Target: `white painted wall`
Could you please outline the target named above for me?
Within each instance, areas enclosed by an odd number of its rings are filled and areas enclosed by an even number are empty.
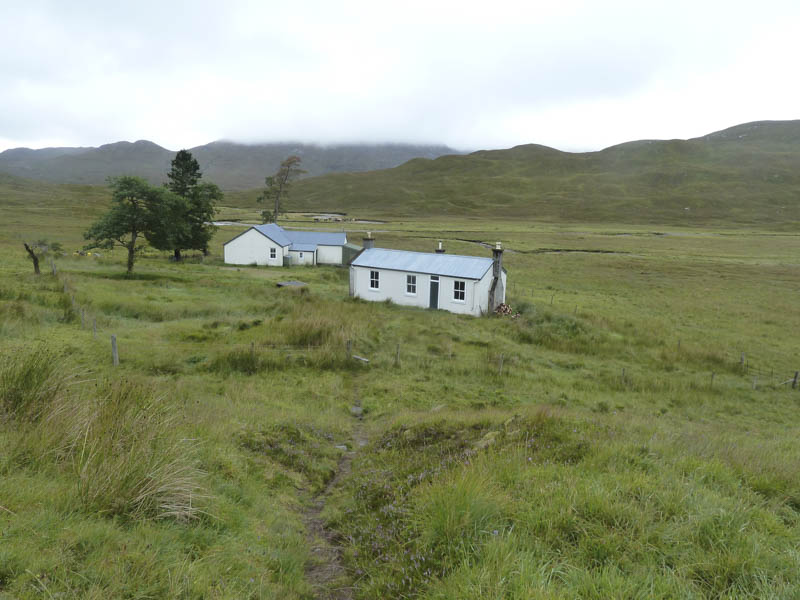
[[[255,264],[265,266],[283,266],[283,255],[287,252],[288,247],[284,248],[279,245],[256,230],[252,228],[224,245],[224,260],[226,264],[249,265]],[[275,248],[276,259],[270,259],[270,248]]]
[[[288,255],[290,258],[292,265],[315,265],[315,251],[302,251],[289,250]]]
[[[416,306],[425,308],[429,307],[430,275],[364,267],[351,266],[351,283],[354,296],[371,301],[384,301],[388,299],[399,305]],[[492,278],[492,272],[490,268],[480,281],[439,276],[439,309],[447,310],[454,313],[479,316],[488,312],[488,296]],[[454,284],[456,280],[465,281],[465,301],[454,301]],[[417,289],[415,295],[407,294],[406,275],[417,275]],[[379,271],[379,290],[370,289],[370,273],[373,269]]]
[[[342,265],[342,246],[335,246],[319,245],[317,251],[317,264],[331,264]]]

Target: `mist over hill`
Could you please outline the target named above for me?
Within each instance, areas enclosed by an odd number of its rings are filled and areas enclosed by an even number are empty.
[[[432,158],[457,152],[445,146],[400,144],[319,146],[294,143],[281,143],[248,145],[223,141],[217,141],[189,149],[199,163],[205,178],[216,183],[226,190],[249,189],[263,185],[265,176],[274,173],[282,160],[293,153],[303,158],[302,167],[312,176],[335,172],[356,172],[394,167],[414,158]],[[126,174],[140,175],[155,184],[163,183],[176,152],[145,140],[134,142],[117,142],[94,148],[48,148],[37,150],[22,148],[13,149],[0,153],[0,172],[30,179],[56,183],[87,184],[105,184],[108,177]]]
[[[624,143],[595,152],[571,153],[533,144],[507,149],[412,159],[394,168],[306,177],[295,184],[291,197],[291,210],[338,212],[387,218],[443,215],[490,218],[516,218],[542,222],[636,224],[714,227],[762,226],[794,231],[800,224],[800,121],[764,121],[740,125],[689,140],[641,140]],[[0,153],[0,164],[28,165],[22,179],[1,175],[5,168],[0,165],[0,206],[17,203],[72,205],[88,195],[99,200],[108,196],[106,187],[65,185],[31,181],[36,173],[47,171],[49,164],[76,165],[72,181],[80,174],[89,183],[104,183],[108,173],[135,172],[161,184],[174,153],[149,142],[111,144],[97,149],[53,148],[37,151],[18,149]],[[288,154],[307,148],[294,145],[247,146],[220,142],[192,149],[208,179],[226,187],[225,206],[260,209],[255,200],[263,183],[263,170],[256,166],[271,156],[275,165]],[[400,161],[410,146],[351,147],[335,155],[313,146],[303,155],[303,166],[311,171],[346,167],[360,157],[362,164],[373,164],[390,156]]]

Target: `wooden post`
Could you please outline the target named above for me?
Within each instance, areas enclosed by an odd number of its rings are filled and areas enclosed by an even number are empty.
[[[97,335],[97,325],[96,318],[97,317],[93,318],[93,338],[96,339]]]
[[[755,390],[757,389],[757,376],[755,376],[753,380],[752,389]]]
[[[499,376],[502,376],[504,359],[504,354],[501,353],[499,361]]]
[[[798,376],[800,373],[800,372],[796,371],[795,370],[794,376],[792,382],[792,389],[796,389],[798,381]]]
[[[681,340],[679,337],[677,347],[678,351],[682,350],[681,349]]]
[[[51,263],[52,275],[55,276],[57,275],[57,270],[53,259],[51,257]]]
[[[81,329],[84,329],[85,325],[85,313],[84,309],[81,309],[80,313],[81,319]]]
[[[745,354],[746,353],[742,352],[740,358],[740,367],[743,371],[744,370],[745,364]]]
[[[112,334],[111,337],[112,357],[113,365],[118,367],[119,361],[116,336]]]
[[[578,307],[576,303],[574,310],[574,316],[578,315],[577,314]]]
[[[711,374],[710,389],[713,389],[714,380],[715,376],[715,374],[713,371]]]
[[[394,363],[394,366],[397,367],[399,366],[400,358],[400,345],[399,342],[396,346],[396,351]]]
[[[346,350],[348,358],[352,357],[352,340],[348,339],[346,343]]]
[[[65,280],[63,283],[63,291],[66,295],[67,291],[67,284]]]
[[[551,307],[553,305],[554,295],[555,294],[551,295],[550,304]]]
[[[626,371],[624,367],[622,369],[621,380],[623,385],[626,385]]]

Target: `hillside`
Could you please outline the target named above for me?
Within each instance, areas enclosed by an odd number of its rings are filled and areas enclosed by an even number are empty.
[[[263,185],[265,176],[274,172],[282,160],[293,153],[303,157],[303,168],[312,176],[333,172],[356,172],[394,167],[416,157],[433,158],[456,151],[444,146],[427,146],[399,144],[319,146],[293,143],[250,145],[221,141],[189,149],[197,159],[206,178],[229,190],[254,188]],[[163,183],[175,152],[145,140],[134,142],[118,142],[94,148],[48,148],[37,150],[22,148],[13,149],[0,153],[0,172],[45,182],[103,185],[108,177],[124,174],[139,175],[156,184]]]
[[[507,150],[481,151],[462,156],[444,156],[431,160],[417,158],[396,168],[366,173],[332,174],[299,182],[293,193],[297,207],[388,216],[443,214],[447,215],[527,217],[543,221],[645,223],[683,225],[722,225],[779,224],[797,220],[796,211],[800,197],[800,121],[749,123],[691,140],[646,140],[620,144],[597,152],[568,153],[537,145],[518,146]],[[252,203],[256,194],[251,192],[236,197],[244,206]]]
[[[290,210],[344,212],[357,217],[395,218],[421,216],[522,218],[555,223],[603,223],[703,227],[768,227],[774,229],[794,229],[798,223],[797,210],[800,199],[800,121],[746,123],[691,140],[644,140],[625,143],[596,152],[569,153],[534,144],[493,151],[481,151],[466,155],[449,155],[431,159],[417,158],[395,168],[359,173],[335,173],[299,180],[292,191]],[[0,174],[0,205],[67,206],[97,211],[107,199],[107,191],[101,186],[52,184]],[[232,219],[258,208],[259,180],[250,190],[237,190],[236,179],[255,169],[256,155],[240,146],[220,142],[204,147],[209,155],[192,148],[210,180],[230,182],[224,206],[248,209],[223,216]],[[163,181],[172,153],[148,142],[136,142],[105,151],[106,165],[120,163],[127,154],[161,156],[163,170],[153,169],[149,176],[152,181]],[[49,161],[58,155],[64,164],[86,160],[87,152],[75,153],[70,149],[49,149]],[[0,156],[16,156],[27,152],[14,150]],[[327,163],[329,167],[344,168],[344,163]],[[303,166],[311,168],[311,159],[306,155]],[[290,148],[274,149],[282,157]],[[214,173],[225,173],[228,179],[217,178]]]

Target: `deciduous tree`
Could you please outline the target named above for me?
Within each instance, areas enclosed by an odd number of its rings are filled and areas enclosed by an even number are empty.
[[[288,157],[283,161],[275,174],[265,178],[266,188],[258,198],[258,202],[274,202],[274,212],[266,208],[261,214],[264,222],[277,222],[278,217],[282,210],[282,204],[286,199],[288,195],[291,182],[300,175],[307,172],[300,168],[301,158],[295,155]]]
[[[86,240],[91,240],[89,247],[111,248],[117,244],[127,250],[127,273],[132,273],[136,254],[143,248],[148,237],[152,238],[165,244],[172,243],[170,236],[175,235],[181,228],[180,223],[170,223],[181,210],[180,205],[184,200],[166,189],[152,186],[140,177],[122,176],[111,180],[112,198],[112,208],[83,234]]]
[[[45,239],[41,239],[32,243],[23,242],[25,249],[33,263],[34,269],[34,273],[39,276],[40,272],[40,268],[39,264],[41,259],[45,258],[48,254],[58,252],[62,250],[60,243],[56,242],[50,242]]]

